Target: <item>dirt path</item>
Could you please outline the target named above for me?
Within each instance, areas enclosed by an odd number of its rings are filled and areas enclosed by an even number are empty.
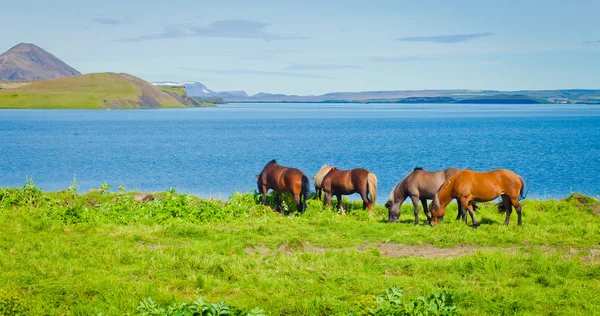
[[[342,249],[334,248],[315,247],[309,243],[303,242],[304,243],[292,246],[285,244],[276,249],[272,250],[264,245],[260,245],[256,247],[248,247],[245,249],[248,254],[257,254],[266,255],[274,253],[281,253],[292,254],[300,252],[311,253],[324,253],[328,251],[337,251],[350,250],[354,249],[359,252],[366,252],[376,248],[382,256],[393,258],[399,257],[438,258],[454,258],[474,254],[480,251],[486,252],[501,251],[512,255],[522,252],[541,250],[548,254],[559,252],[564,253],[566,258],[579,257],[585,264],[600,264],[600,247],[594,248],[579,248],[556,246],[535,246],[513,247],[494,247],[463,245],[445,248],[431,245],[411,245],[396,243],[366,243],[362,246]]]

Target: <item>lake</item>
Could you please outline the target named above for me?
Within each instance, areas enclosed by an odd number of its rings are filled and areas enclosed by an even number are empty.
[[[364,167],[378,175],[378,203],[384,203],[394,185],[417,166],[430,170],[437,170],[453,166],[483,171],[500,168],[510,169],[523,176],[529,188],[528,198],[561,198],[575,191],[594,196],[600,196],[600,105],[539,104],[516,105],[384,104],[228,104],[212,108],[106,111],[76,110],[0,110],[0,187],[21,187],[28,177],[33,177],[35,184],[46,191],[63,190],[71,186],[75,174],[82,193],[107,182],[114,191],[120,184],[128,190],[162,191],[170,188],[207,197],[227,198],[233,191],[248,192],[256,188],[256,176],[270,159],[276,159],[282,165],[300,168],[311,177],[324,164],[336,165],[340,169]]]

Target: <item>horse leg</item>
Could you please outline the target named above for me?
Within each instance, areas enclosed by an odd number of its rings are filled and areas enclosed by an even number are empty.
[[[332,195],[331,192],[329,192],[325,191],[325,205],[330,206],[331,204]]]
[[[471,217],[473,225],[473,228],[477,228],[479,226],[475,218],[473,207],[473,206],[469,204],[467,208]]]
[[[458,213],[456,219],[456,220],[460,220],[462,219],[466,224],[467,219],[466,218],[466,213],[464,209],[462,208],[462,204],[460,200],[461,199],[457,199]]]
[[[372,205],[369,201],[367,197],[367,192],[365,191],[363,192],[359,192],[361,198],[363,202],[362,210],[363,209],[364,210],[368,208],[368,211],[371,212],[372,210]]]
[[[294,194],[294,198],[297,205],[297,211],[300,213],[304,213],[304,206],[301,201],[300,195],[296,194]]]
[[[478,224],[475,218],[473,207],[469,202],[471,202],[466,199],[461,198],[461,203],[464,209],[465,207],[469,212],[469,214],[471,218],[473,226],[473,228],[477,228],[478,226]]]
[[[337,204],[338,212],[341,212],[341,214],[345,214],[345,211],[342,204],[342,195],[340,194],[336,194],[337,200],[338,200]]]
[[[521,213],[522,208],[518,200],[518,197],[514,197],[516,198],[511,198],[511,203],[514,207],[517,213],[518,217],[518,226],[521,226],[522,224],[522,211]]]
[[[504,225],[508,226],[509,224],[510,216],[512,212],[512,205],[510,199],[507,195],[502,195],[502,206],[506,214]]]
[[[419,200],[418,196],[414,195],[410,195],[412,196],[410,197],[413,204],[414,209],[415,221],[414,225],[418,225],[419,223],[419,211],[418,206]]]
[[[431,219],[430,214],[431,216],[431,212],[429,209],[428,211],[427,200],[428,199],[422,198],[421,201],[423,208],[425,214],[427,218],[427,222],[429,223]]]
[[[274,192],[274,197],[275,211],[277,212],[281,212],[280,207],[281,201],[280,197],[280,193],[276,192]]]

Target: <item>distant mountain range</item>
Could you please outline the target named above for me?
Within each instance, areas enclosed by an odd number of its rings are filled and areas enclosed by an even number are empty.
[[[58,78],[62,77],[79,75],[82,74],[53,55],[33,44],[22,43],[17,45],[0,55],[0,80],[38,80]]]
[[[226,91],[216,92],[197,81],[179,82],[154,82],[153,85],[139,78],[126,74],[106,73],[82,75],[76,70],[45,50],[33,44],[21,43],[0,55],[0,107],[82,107],[103,108],[182,106],[198,106],[209,103],[232,102],[307,102],[323,103],[332,102],[365,103],[561,103],[587,103],[600,104],[600,90],[534,90],[510,91],[454,89],[456,90],[404,90],[382,91],[342,92],[303,96],[267,93],[260,93],[250,96],[244,91]]]
[[[227,102],[308,102],[323,103],[332,102],[365,103],[515,103],[519,104],[526,103],[600,103],[600,90],[583,90],[579,89],[563,90],[532,90],[512,91],[459,89],[451,90],[404,90],[382,91],[344,92],[329,93],[321,95],[311,95],[305,96],[267,93],[260,93],[250,96],[244,91],[233,91],[215,92],[199,82],[191,81],[187,82],[154,82],[155,85],[176,86],[184,86],[190,96],[209,97],[219,96]]]

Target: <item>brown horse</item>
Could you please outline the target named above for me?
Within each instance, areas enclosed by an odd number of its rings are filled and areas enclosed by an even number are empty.
[[[275,198],[276,211],[279,209],[280,199],[277,193],[281,193],[290,192],[293,196],[297,205],[297,208],[300,213],[304,212],[306,208],[306,202],[310,197],[310,186],[308,178],[301,170],[294,168],[283,167],[274,160],[268,162],[260,174],[256,175],[257,179],[257,186],[259,191],[262,196],[262,204],[264,205],[266,201],[266,196],[269,189],[273,189],[276,193]]]
[[[359,193],[363,202],[363,210],[368,208],[369,212],[372,212],[372,207],[376,200],[377,177],[366,169],[360,168],[349,170],[339,170],[334,166],[330,166],[324,165],[318,173],[313,177],[318,196],[320,199],[321,190],[325,192],[325,204],[330,206],[332,195],[336,196],[338,201],[337,206],[338,210],[343,212],[341,195],[347,195],[355,193]]]
[[[450,168],[443,170],[430,172],[420,168],[414,168],[412,172],[408,174],[405,178],[396,185],[392,191],[388,200],[385,205],[388,209],[388,222],[397,222],[400,215],[400,207],[407,197],[410,197],[414,207],[415,225],[419,225],[419,219],[418,204],[420,200],[425,214],[429,223],[430,217],[427,206],[427,199],[433,199],[441,185],[448,179],[460,170],[456,168]],[[459,213],[456,220],[466,216],[464,213],[460,214],[460,204],[459,207]]]
[[[522,215],[519,200],[525,198],[524,190],[525,184],[522,178],[514,172],[504,169],[500,169],[487,172],[478,172],[470,170],[463,170],[458,172],[443,184],[435,196],[430,206],[432,213],[431,225],[434,227],[445,214],[445,208],[453,198],[460,202],[462,208],[461,213],[468,209],[474,228],[478,226],[474,216],[473,206],[473,202],[484,202],[493,200],[501,196],[502,202],[499,206],[499,211],[507,213],[504,224],[508,225],[513,206],[518,214],[518,226],[522,225]]]

